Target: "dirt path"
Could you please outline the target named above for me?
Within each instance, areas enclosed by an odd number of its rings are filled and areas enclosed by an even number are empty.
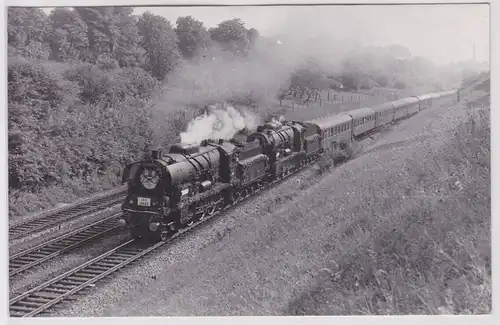
[[[341,237],[347,230],[338,222],[361,212],[360,208],[368,201],[382,200],[373,189],[389,185],[398,191],[397,177],[399,169],[406,168],[406,159],[411,158],[416,165],[427,158],[420,155],[421,151],[432,146],[443,146],[447,131],[465,117],[464,111],[453,106],[444,105],[421,113],[392,127],[392,132],[385,132],[365,143],[364,153],[322,177],[320,181],[308,187],[303,184],[313,177],[312,171],[292,179],[228,214],[201,228],[192,235],[177,241],[165,250],[149,257],[145,261],[122,273],[82,298],[72,308],[59,312],[57,316],[173,316],[216,315],[280,315],[294,313],[297,306],[297,300],[314,287],[315,279],[324,272],[325,265],[332,265],[328,253],[333,243],[342,243]],[[347,251],[356,247],[342,247]]]

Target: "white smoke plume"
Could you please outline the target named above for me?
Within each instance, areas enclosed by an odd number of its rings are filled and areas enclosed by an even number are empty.
[[[280,125],[282,125],[286,123],[287,122],[285,117],[282,115],[278,116],[274,115],[269,118],[269,122],[274,123]]]
[[[260,122],[260,118],[250,112],[243,110],[239,111],[231,106],[219,105],[213,106],[212,104],[207,112],[200,116],[189,122],[186,131],[180,134],[181,142],[187,144],[199,144],[202,140],[209,139],[221,139],[228,140],[234,137],[239,131],[245,129],[254,131]]]

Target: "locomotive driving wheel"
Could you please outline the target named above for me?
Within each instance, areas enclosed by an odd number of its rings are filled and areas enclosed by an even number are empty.
[[[203,210],[198,219],[199,220],[201,221],[202,220],[206,218],[207,214],[207,209],[203,209]]]

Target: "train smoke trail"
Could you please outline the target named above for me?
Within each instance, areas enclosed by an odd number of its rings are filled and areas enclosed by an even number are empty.
[[[259,117],[245,110],[238,111],[234,107],[230,106],[221,107],[221,105],[217,105],[220,107],[213,106],[209,107],[209,111],[189,122],[188,126],[186,131],[180,134],[181,142],[187,144],[198,144],[205,139],[221,139],[228,140],[234,137],[238,131],[245,129],[249,130],[253,130],[259,125],[260,119]]]

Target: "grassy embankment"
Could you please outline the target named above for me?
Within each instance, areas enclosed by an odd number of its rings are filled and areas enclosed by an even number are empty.
[[[451,132],[445,146],[421,154],[427,157],[422,163],[407,157],[403,168],[394,171],[394,179],[387,181],[384,187],[367,182],[362,187],[373,192],[373,199],[361,201],[353,214],[338,214],[339,200],[320,199],[311,201],[322,202],[320,207],[297,207],[290,211],[298,218],[316,219],[315,214],[338,216],[337,231],[321,255],[331,263],[325,266],[315,285],[290,303],[287,313],[303,315],[316,314],[485,314],[491,311],[490,158],[489,95],[462,105],[461,109],[484,107]]]

